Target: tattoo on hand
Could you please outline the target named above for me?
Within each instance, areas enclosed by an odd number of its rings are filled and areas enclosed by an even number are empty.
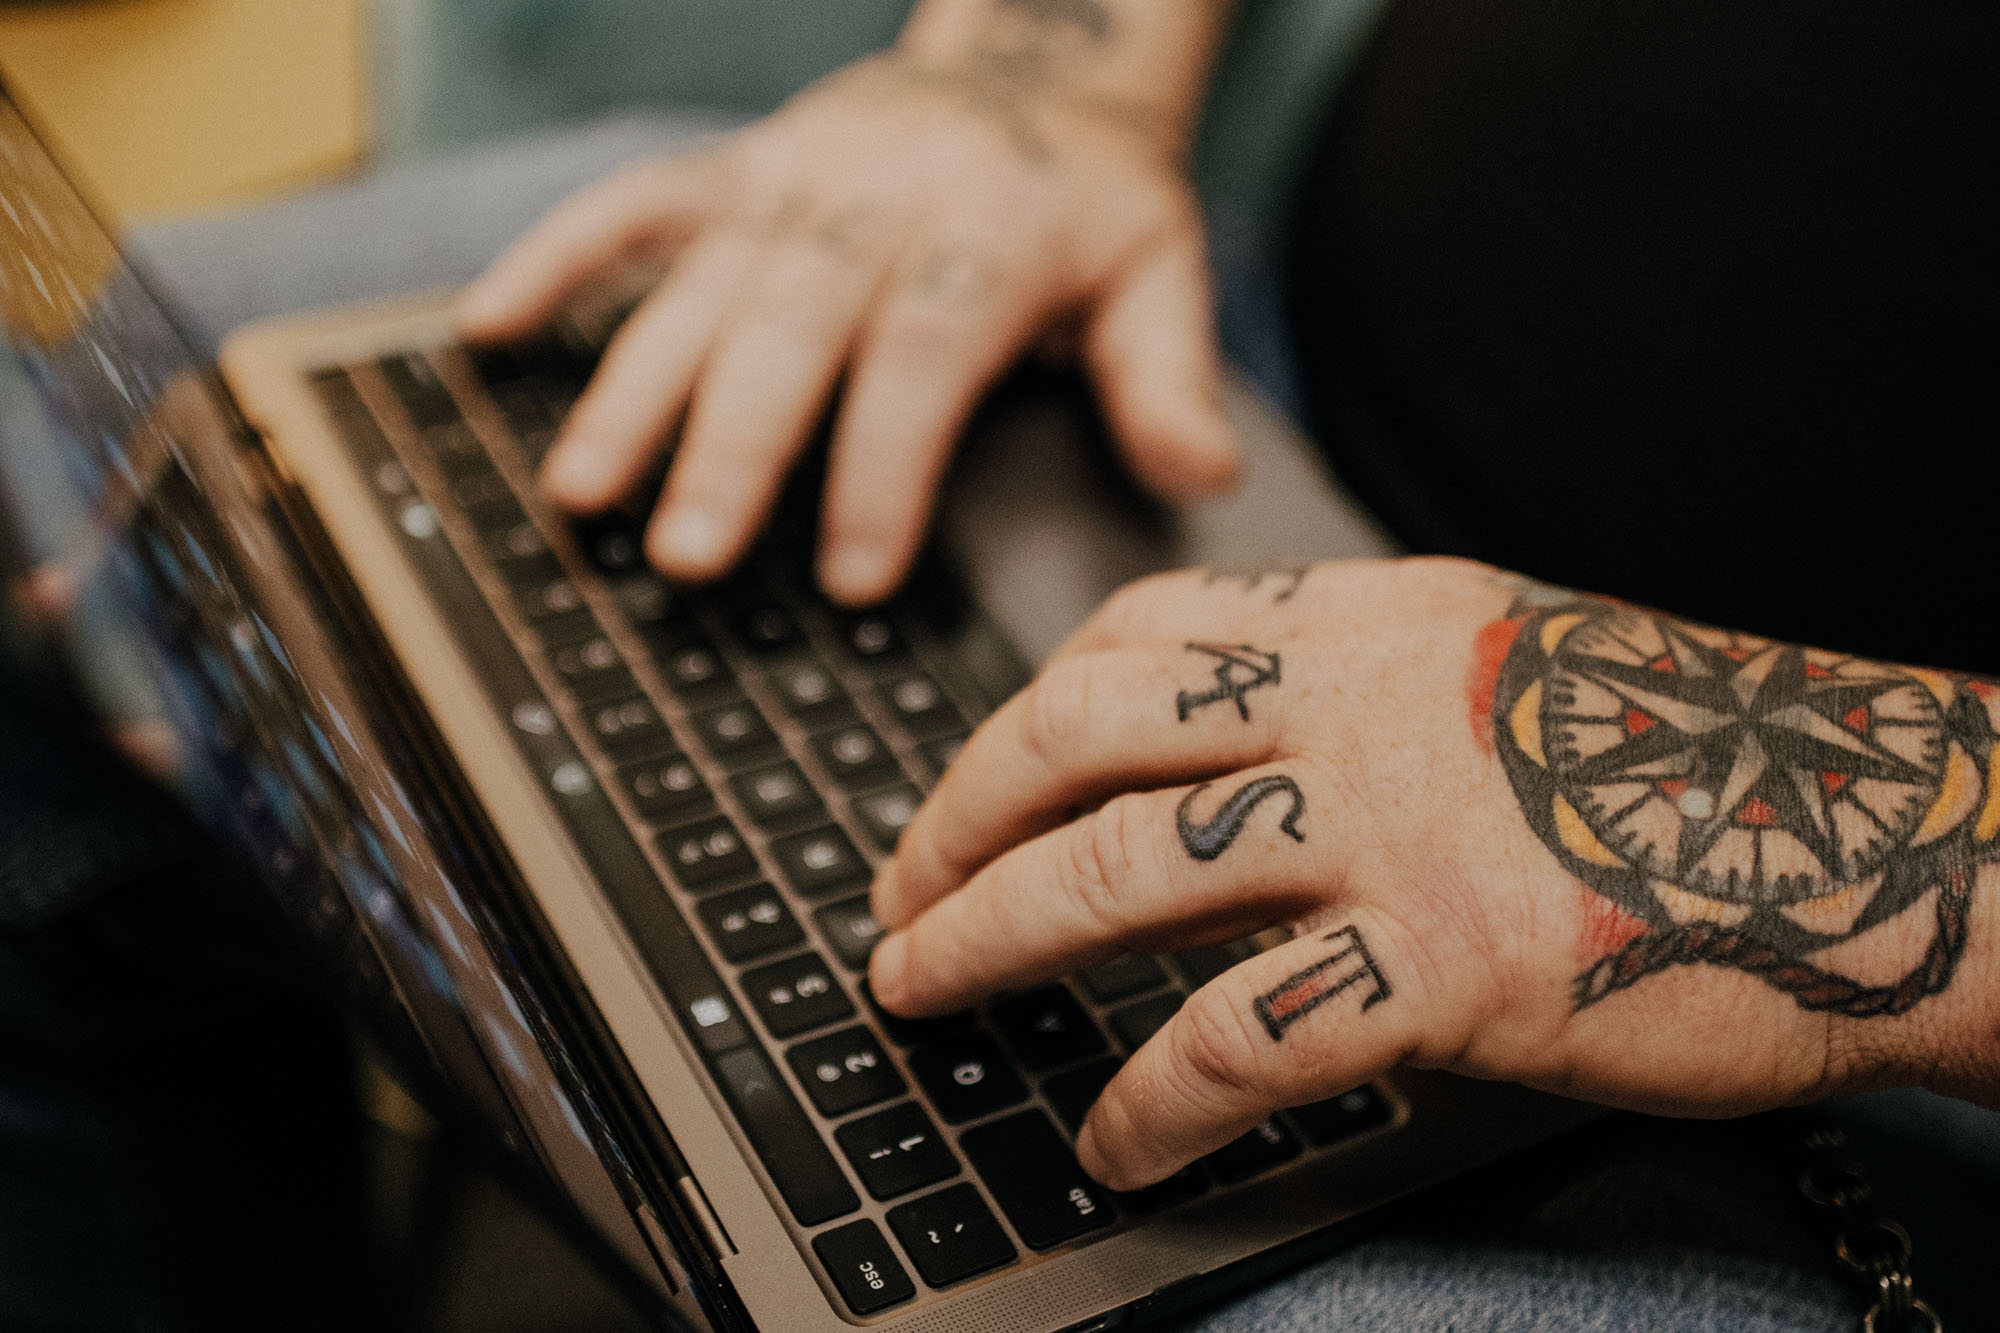
[[[2000,793],[1994,773],[2000,685],[1963,675],[1884,664],[1714,629],[1597,597],[1518,596],[1509,618],[1488,629],[1494,673],[1473,683],[1478,699],[1489,698],[1494,743],[1528,823],[1566,870],[1619,909],[1611,950],[1574,980],[1574,1004],[1586,1008],[1676,965],[1703,962],[1757,974],[1806,1009],[1856,1017],[1903,1013],[1949,985],[1966,941],[1971,895],[1979,866],[2000,859]],[[1906,945],[1893,981],[1870,985],[1814,957],[1927,905],[1935,924],[1927,943]]]
[[[1274,1041],[1282,1041],[1285,1030],[1315,1009],[1366,980],[1374,984],[1360,1005],[1363,1012],[1392,995],[1389,983],[1367,947],[1357,927],[1349,924],[1322,937],[1322,943],[1339,943],[1340,947],[1326,958],[1297,973],[1254,1001],[1255,1012]]]
[[[1242,582],[1245,595],[1261,592],[1268,583],[1273,591],[1270,601],[1273,605],[1289,602],[1313,567],[1307,564],[1277,564],[1241,569],[1210,569],[1205,572],[1204,587],[1210,587],[1222,582]]]
[[[1206,822],[1197,825],[1188,817],[1193,804],[1213,783],[1203,783],[1188,792],[1177,807],[1177,831],[1186,851],[1197,861],[1211,861],[1222,855],[1236,840],[1254,809],[1267,798],[1281,792],[1289,795],[1292,804],[1280,823],[1280,830],[1297,842],[1306,840],[1296,825],[1305,808],[1304,795],[1294,780],[1284,775],[1268,775],[1250,781],[1228,798]]]
[[[1179,691],[1176,702],[1179,720],[1185,722],[1199,709],[1221,702],[1234,702],[1242,721],[1249,722],[1250,714],[1246,697],[1252,690],[1280,683],[1281,660],[1279,654],[1264,652],[1248,645],[1218,645],[1190,642],[1184,645],[1188,651],[1205,654],[1218,662],[1213,671],[1217,683],[1214,688],[1203,691]]]

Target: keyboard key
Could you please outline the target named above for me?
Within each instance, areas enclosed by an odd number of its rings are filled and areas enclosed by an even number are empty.
[[[786,1060],[821,1113],[831,1118],[902,1095],[907,1086],[870,1030],[857,1026],[803,1043],[789,1050]]]
[[[696,714],[693,719],[695,727],[712,754],[727,764],[774,751],[778,748],[777,737],[753,705],[744,699]]]
[[[992,1037],[980,1032],[969,1032],[917,1048],[910,1057],[910,1067],[940,1115],[949,1123],[960,1124],[1025,1101],[1028,1091]]]
[[[773,840],[772,851],[791,887],[804,896],[819,897],[865,882],[871,875],[869,868],[843,832],[832,825]]]
[[[890,1039],[899,1045],[907,1047],[934,1041],[961,1030],[970,1025],[975,1016],[969,1011],[961,1011],[953,1014],[931,1018],[908,1019],[889,1013],[875,1001],[867,982],[861,982],[861,993],[871,1012]]]
[[[450,483],[447,493],[453,506],[463,513],[481,534],[490,535],[526,518],[526,512],[519,504],[506,480],[496,470],[468,473]]]
[[[626,669],[615,645],[601,632],[594,632],[582,641],[551,647],[550,662],[565,687],[580,700],[589,703],[636,692],[637,683]]]
[[[1082,981],[1093,997],[1101,1003],[1109,1003],[1154,989],[1168,983],[1167,974],[1155,959],[1147,955],[1134,953],[1124,955],[1106,964],[1081,972]]]
[[[730,784],[752,820],[766,829],[825,819],[825,806],[795,763],[782,762],[735,775]]]
[[[495,471],[490,456],[483,443],[466,423],[459,421],[448,421],[423,432],[423,447],[449,480],[485,475]]]
[[[730,618],[731,627],[747,651],[759,656],[781,652],[799,643],[802,636],[796,624],[786,611],[774,603],[764,602],[735,607]]]
[[[959,1184],[893,1208],[886,1215],[890,1227],[928,1285],[939,1289],[1011,1262],[1018,1254],[972,1184]]]
[[[1389,1123],[1393,1117],[1393,1108],[1373,1085],[1365,1085],[1334,1098],[1291,1109],[1285,1114],[1314,1145],[1323,1147],[1338,1143]]]
[[[899,779],[903,774],[893,754],[877,734],[864,723],[857,723],[836,730],[813,736],[809,743],[814,753],[833,780],[849,791],[861,790]]]
[[[787,712],[804,726],[817,728],[849,721],[854,715],[854,708],[846,693],[828,670],[818,662],[807,658],[780,663],[770,670],[769,680]]]
[[[1301,1148],[1298,1139],[1275,1118],[1270,1118],[1235,1140],[1202,1159],[1223,1182],[1232,1183],[1263,1173],[1299,1155]]]
[[[673,750],[673,739],[657,709],[643,695],[633,695],[623,699],[593,706],[586,711],[586,720],[592,734],[604,751],[616,760],[629,761]]]
[[[712,807],[712,798],[708,788],[685,755],[670,753],[619,770],[620,785],[633,802],[643,820],[656,825],[676,823]]]
[[[693,891],[728,880],[756,873],[757,865],[741,834],[726,816],[717,815],[660,833],[656,842],[682,887]]]
[[[1059,1119],[1073,1136],[1079,1132],[1090,1108],[1122,1065],[1122,1061],[1107,1057],[1051,1077],[1044,1082],[1042,1090],[1056,1112]]]
[[[1057,983],[1004,999],[992,1005],[993,1019],[1012,1052],[1030,1070],[1050,1069],[1103,1053],[1108,1047],[1103,1035],[1067,988]]]
[[[414,427],[423,431],[458,421],[461,413],[423,351],[410,351],[385,357],[378,362],[378,367]]]
[[[852,1312],[862,1317],[912,1298],[915,1292],[914,1284],[875,1223],[864,1218],[820,1234],[813,1239],[813,1249]]]
[[[848,619],[843,626],[843,640],[846,647],[863,662],[878,663],[894,661],[908,656],[907,644],[893,623],[881,613],[864,613]]]
[[[713,1066],[720,1088],[786,1204],[801,1225],[812,1226],[855,1210],[861,1202],[817,1131],[761,1051],[745,1047],[717,1057]]]
[[[549,550],[546,540],[537,525],[524,515],[520,520],[487,536],[485,546],[490,558],[500,564],[547,555]]]
[[[960,1167],[950,1148],[919,1104],[907,1102],[851,1122],[835,1130],[835,1138],[871,1196],[885,1201],[957,1175]]]
[[[931,766],[935,775],[940,777],[956,759],[968,738],[965,734],[953,734],[922,742],[919,747],[920,752]]]
[[[1174,1016],[1185,998],[1177,993],[1170,993],[1134,1003],[1111,1013],[1109,1018],[1113,1031],[1128,1051],[1135,1052]]]
[[[665,645],[655,644],[656,663],[668,687],[685,700],[694,702],[733,690],[734,686],[719,655],[705,642],[689,642],[676,636],[680,641]]]
[[[679,645],[691,642],[686,634],[674,635],[684,623],[680,618],[678,605],[669,584],[656,574],[647,572],[606,579],[606,585],[629,624],[658,648],[668,644]]]
[[[1114,1215],[1107,1192],[1083,1173],[1070,1147],[1043,1112],[1030,1110],[976,1127],[961,1135],[960,1146],[1024,1242],[1034,1249],[1045,1250],[1110,1224]]]
[[[572,533],[583,556],[600,573],[610,578],[646,569],[640,525],[628,515],[615,512],[577,521],[572,526]]]
[[[934,679],[921,670],[906,668],[890,677],[882,689],[882,699],[900,723],[913,735],[921,739],[964,729],[965,720]]]
[[[596,624],[588,617],[583,596],[570,579],[560,573],[544,581],[536,581],[511,588],[515,604],[525,618],[538,627],[538,632],[549,633],[539,628],[543,623],[561,617],[576,617],[574,624],[566,624],[550,638],[558,637],[566,641],[586,637]]]
[[[886,854],[894,851],[902,831],[914,817],[923,799],[917,788],[909,783],[902,783],[887,789],[854,798],[852,809],[864,832],[879,850]]]
[[[698,906],[698,913],[716,947],[730,962],[741,963],[794,947],[804,940],[804,932],[775,889],[766,883],[707,899]]]
[[[850,1017],[855,1010],[820,956],[810,953],[745,973],[739,980],[767,1029],[776,1037],[785,1038]]]
[[[844,965],[856,971],[865,969],[874,946],[884,933],[874,918],[866,894],[819,909],[813,917],[826,941]]]
[[[1246,940],[1237,940],[1229,943],[1180,951],[1171,956],[1186,977],[1191,988],[1198,989],[1243,961],[1255,955],[1256,947]]]

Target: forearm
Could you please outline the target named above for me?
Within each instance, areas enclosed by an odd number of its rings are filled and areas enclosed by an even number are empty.
[[[1208,77],[1236,0],[924,0],[913,14],[898,43],[898,53],[920,67],[955,72],[1027,94],[1097,107],[1142,129],[1173,155],[1183,154],[1192,138]]]

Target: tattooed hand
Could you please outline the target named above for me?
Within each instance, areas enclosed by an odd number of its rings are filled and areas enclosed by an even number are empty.
[[[1052,332],[1075,333],[1121,449],[1140,480],[1171,498],[1227,487],[1237,467],[1232,432],[1219,410],[1220,379],[1198,210],[1178,165],[1225,4],[1162,8],[1150,0],[930,0],[897,50],[839,72],[706,155],[638,165],[576,197],[523,239],[463,296],[460,324],[475,341],[514,339],[549,321],[580,289],[639,256],[672,257],[671,269],[618,335],[547,462],[543,485],[556,503],[586,513],[628,498],[681,425],[679,448],[647,536],[648,555],[668,574],[696,580],[722,574],[761,525],[783,478],[841,383],[820,550],[819,578],[832,597],[859,604],[892,592],[917,549],[950,448],[979,396],[1033,340]]]
[[[1115,1188],[1149,1184],[1246,1131],[1274,1109],[1336,1095],[1406,1061],[1656,1112],[1721,1116],[1895,1082],[2000,1101],[2000,950],[1983,881],[2000,855],[2000,786],[1993,773],[2000,692],[1992,683],[1728,634],[1599,598],[1523,585],[1461,561],[1316,566],[1280,601],[1195,571],[1126,588],[969,741],[874,886],[875,914],[891,932],[873,957],[874,992],[897,1013],[938,1013],[1119,955],[1221,942],[1278,924],[1295,935],[1203,986],[1109,1084],[1078,1143],[1084,1166]]]

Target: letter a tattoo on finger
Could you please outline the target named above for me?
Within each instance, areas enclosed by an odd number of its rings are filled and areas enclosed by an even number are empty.
[[[1220,645],[1189,642],[1184,647],[1189,651],[1205,654],[1217,661],[1213,671],[1217,685],[1206,691],[1179,691],[1176,701],[1179,720],[1186,723],[1197,710],[1219,702],[1234,702],[1242,721],[1249,722],[1250,716],[1246,695],[1253,690],[1280,683],[1280,654],[1263,652],[1249,645]]]
[[[1268,775],[1251,781],[1226,800],[1209,820],[1201,824],[1194,824],[1188,816],[1192,805],[1212,784],[1203,783],[1188,792],[1178,805],[1176,814],[1178,834],[1189,855],[1200,861],[1213,861],[1231,846],[1240,833],[1255,807],[1269,797],[1281,792],[1289,794],[1292,804],[1280,823],[1280,829],[1298,843],[1306,840],[1296,825],[1305,808],[1305,797],[1294,780],[1284,775]]]

